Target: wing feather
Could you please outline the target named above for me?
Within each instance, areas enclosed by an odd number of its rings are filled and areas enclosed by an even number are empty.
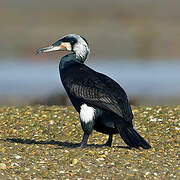
[[[73,71],[69,72],[68,71],[68,75],[63,77],[62,81],[69,95],[70,95],[76,99],[78,99],[91,106],[110,111],[114,113],[122,118],[127,121],[130,122],[132,121],[133,117],[132,111],[130,106],[128,100],[127,96],[125,92],[120,86],[120,85],[106,75],[99,73],[82,64],[80,68],[79,66],[73,68]]]

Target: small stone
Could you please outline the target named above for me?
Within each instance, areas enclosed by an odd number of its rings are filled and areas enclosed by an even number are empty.
[[[53,120],[51,120],[49,121],[50,125],[52,125],[56,122]]]
[[[26,167],[25,166],[25,171],[29,171],[31,169]]]
[[[137,169],[133,169],[134,173],[135,172],[139,171]]]
[[[0,170],[5,170],[7,168],[6,164],[2,163],[0,163]]]
[[[149,175],[150,173],[151,172],[146,172],[145,175]]]
[[[59,171],[60,174],[64,174],[66,172],[64,171]]]
[[[108,154],[108,152],[106,150],[105,153],[106,157]]]
[[[46,163],[46,162],[42,160],[38,163],[42,164]]]
[[[73,159],[72,161],[72,165],[74,165],[78,163],[78,160],[77,159]]]
[[[106,160],[102,157],[103,158],[98,158],[95,160],[99,161],[103,161]]]
[[[157,118],[153,118],[152,116],[149,117],[151,123],[152,122],[156,122],[157,120]]]
[[[158,175],[155,171],[154,175],[157,176]]]
[[[23,158],[19,155],[15,155],[15,156],[16,159],[20,159]]]
[[[11,167],[15,167],[20,165],[17,163],[13,163],[12,162]]]
[[[81,164],[82,168],[86,168],[86,167],[83,163]]]

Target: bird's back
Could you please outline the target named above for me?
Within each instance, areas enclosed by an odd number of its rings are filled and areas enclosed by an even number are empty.
[[[131,124],[132,122],[133,116],[130,105],[129,105],[126,93],[125,92],[120,86],[119,84],[107,76],[101,73],[99,73],[95,71],[83,64],[81,63],[75,62],[69,67],[65,68],[62,70],[60,70],[61,78],[63,84],[72,103],[78,112],[80,112],[80,106],[84,103],[88,104],[90,106],[107,111],[107,112],[111,112],[119,116]]]

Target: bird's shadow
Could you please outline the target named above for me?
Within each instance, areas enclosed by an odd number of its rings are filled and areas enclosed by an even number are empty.
[[[3,141],[8,142],[14,143],[25,144],[31,144],[48,145],[56,145],[60,147],[55,147],[55,149],[72,148],[70,149],[76,148],[80,148],[80,143],[63,142],[59,141],[52,140],[48,141],[38,141],[29,139],[13,138],[6,138],[8,139],[3,139]],[[88,148],[92,148],[105,147],[105,145],[104,144],[98,145],[100,144],[89,144],[85,147]],[[130,149],[130,147],[126,146],[113,146],[115,147],[125,149]]]

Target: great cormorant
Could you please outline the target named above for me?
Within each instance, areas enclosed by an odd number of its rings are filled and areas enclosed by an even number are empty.
[[[90,52],[89,48],[88,43],[85,38],[79,35],[74,34],[70,34],[65,36],[53,44],[51,46],[39,49],[36,53],[41,53],[53,51],[70,51],[73,53],[65,55],[60,61],[59,66],[60,75],[62,83],[73,105],[79,114],[81,125],[84,132],[83,139],[82,137],[81,147],[86,147],[89,135],[92,133],[93,129],[99,132],[110,135],[105,145],[110,147],[112,143],[113,134],[119,133],[123,140],[129,147],[149,149],[151,147],[136,131],[133,127],[133,114],[130,106],[128,100],[126,93],[120,85],[109,77],[101,73],[99,73],[88,67],[84,63],[88,56]]]

